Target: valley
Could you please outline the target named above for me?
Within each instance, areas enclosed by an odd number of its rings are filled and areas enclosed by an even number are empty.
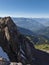
[[[14,22],[16,23],[18,27],[17,27],[19,32],[30,39],[33,43],[36,49],[42,50],[45,51],[49,51],[49,18],[13,18]]]

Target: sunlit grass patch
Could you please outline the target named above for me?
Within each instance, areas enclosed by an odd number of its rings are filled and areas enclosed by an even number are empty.
[[[49,50],[49,44],[38,44],[34,45],[36,49],[43,50]]]

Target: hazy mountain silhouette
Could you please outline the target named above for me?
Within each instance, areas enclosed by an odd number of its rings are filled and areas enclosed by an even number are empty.
[[[30,30],[20,27],[17,26],[18,31],[22,34],[25,35],[32,35],[30,36],[37,35],[35,33]]]
[[[31,18],[13,18],[13,20],[15,23],[16,24],[20,27],[30,30],[34,32],[38,31],[39,30],[44,28],[45,26],[39,22]]]
[[[32,18],[35,20],[39,22],[45,26],[48,27],[49,25],[49,18]]]
[[[46,28],[42,29],[37,32],[36,33],[36,34],[46,36],[48,39],[49,37],[49,27],[44,27]]]

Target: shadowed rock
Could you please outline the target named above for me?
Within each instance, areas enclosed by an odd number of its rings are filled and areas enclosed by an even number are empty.
[[[28,64],[33,65],[49,65],[49,54],[46,53],[39,50],[35,49],[32,42],[30,41],[32,40],[30,40],[24,36],[20,34],[17,30],[17,27],[14,23],[10,17],[6,17],[4,18],[0,18],[0,45],[7,54],[8,54],[10,61],[15,62],[22,62],[23,64],[24,65]]]

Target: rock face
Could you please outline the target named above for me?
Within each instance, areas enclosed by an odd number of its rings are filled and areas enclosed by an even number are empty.
[[[30,47],[30,45],[34,48],[33,44],[31,45],[30,42],[31,44],[30,40],[29,40],[24,36],[20,34],[17,30],[17,27],[16,26],[10,17],[6,17],[4,18],[0,18],[0,45],[7,54],[8,54],[10,61],[15,62],[21,62],[25,64],[29,62],[29,60],[31,64],[32,60],[32,53]],[[30,56],[30,57],[29,58],[29,56]],[[27,61],[27,59],[28,59],[28,60]]]
[[[0,65],[9,65],[11,63],[7,61],[7,59],[0,57]]]
[[[0,18],[0,45],[3,49],[8,55],[11,62],[20,62],[24,65],[30,64],[31,65],[49,65],[49,54],[46,53],[35,49],[32,42],[30,41],[32,40],[30,40],[23,35],[22,35],[18,32],[17,27],[14,23],[10,17],[6,17],[4,18]]]

